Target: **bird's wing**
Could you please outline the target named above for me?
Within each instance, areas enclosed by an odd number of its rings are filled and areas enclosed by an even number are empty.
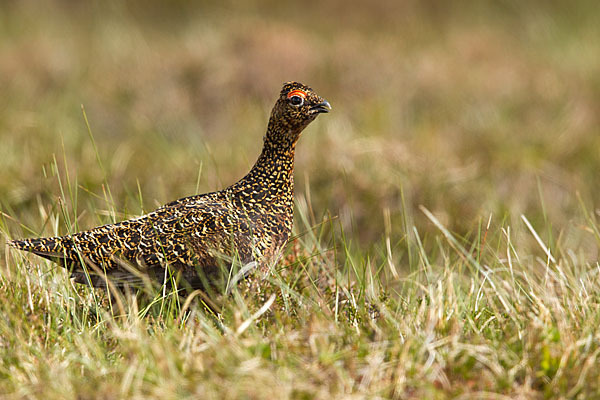
[[[149,215],[146,224],[142,227],[138,244],[137,253],[138,262],[145,265],[161,265],[174,264],[191,266],[203,263],[202,257],[207,255],[215,234],[220,231],[226,231],[228,227],[226,222],[227,210],[221,201],[216,201],[209,196],[182,199],[162,207]]]
[[[170,203],[144,216],[60,237],[30,239],[8,242],[15,248],[33,253],[56,262],[69,269],[77,281],[84,282],[90,278],[84,267],[98,275],[106,274],[114,278],[131,283],[139,280],[134,276],[139,272],[157,277],[164,275],[165,265],[174,265],[190,273],[195,273],[195,266],[206,266],[210,262],[209,249],[215,236],[227,229],[228,219],[228,210],[221,201],[209,196],[195,196]]]

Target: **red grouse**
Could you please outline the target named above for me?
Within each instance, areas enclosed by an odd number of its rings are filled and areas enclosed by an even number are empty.
[[[166,278],[168,269],[187,281],[192,288],[203,287],[208,276],[209,283],[219,269],[220,255],[237,256],[243,264],[255,261],[262,266],[279,255],[291,232],[293,219],[293,174],[295,147],[301,133],[319,114],[328,112],[331,108],[328,102],[319,96],[309,87],[297,82],[289,82],[284,85],[271,113],[261,154],[249,173],[238,182],[220,191],[197,195],[176,200],[140,217],[64,236],[9,241],[10,245],[56,262],[70,271],[73,278],[78,282],[104,287],[108,278],[117,286],[139,283],[143,274],[160,283]]]

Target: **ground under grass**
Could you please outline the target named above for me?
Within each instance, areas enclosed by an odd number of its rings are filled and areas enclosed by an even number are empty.
[[[137,398],[345,398],[349,397],[414,398],[496,398],[496,394],[519,398],[591,398],[600,396],[600,372],[597,367],[600,343],[597,327],[600,322],[600,265],[586,261],[581,249],[563,246],[560,237],[549,238],[535,230],[524,216],[521,227],[492,222],[465,239],[451,234],[427,209],[422,210],[441,231],[424,239],[414,226],[399,244],[381,243],[381,250],[368,256],[352,248],[338,229],[318,227],[306,231],[291,243],[285,258],[266,275],[256,275],[238,285],[231,294],[216,295],[206,302],[197,292],[186,298],[161,290],[137,297],[127,297],[121,306],[100,291],[73,284],[62,270],[34,258],[25,258],[13,251],[5,253],[6,266],[0,279],[0,358],[0,391],[8,398]],[[598,224],[591,218],[578,227],[599,241]],[[538,248],[523,248],[517,242],[518,235],[531,235]],[[400,267],[391,255],[391,248],[406,265]]]

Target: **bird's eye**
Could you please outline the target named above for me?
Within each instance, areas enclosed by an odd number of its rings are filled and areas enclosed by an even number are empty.
[[[298,95],[294,95],[289,98],[290,104],[292,104],[294,106],[301,106],[304,102],[304,98]]]
[[[293,90],[287,94],[287,99],[289,100],[290,104],[296,107],[302,106],[307,95],[305,94],[307,93],[302,90],[296,89],[297,90]]]

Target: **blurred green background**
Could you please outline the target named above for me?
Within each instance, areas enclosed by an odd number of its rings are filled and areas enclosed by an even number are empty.
[[[297,198],[311,204],[315,224],[329,214],[337,217],[346,234],[362,246],[371,246],[388,233],[397,244],[402,238],[405,223],[416,225],[421,232],[435,229],[417,208],[422,203],[453,231],[463,234],[475,231],[480,221],[516,221],[523,212],[532,221],[549,221],[560,230],[578,218],[583,207],[594,211],[600,204],[600,11],[596,1],[317,1],[225,1],[203,2],[171,1],[14,1],[0,4],[0,201],[10,236],[33,235],[20,228],[18,221],[38,234],[67,233],[66,222],[45,217],[59,214],[61,191],[57,172],[65,184],[67,173],[77,196],[67,195],[66,210],[77,216],[80,229],[111,221],[108,210],[118,210],[117,219],[139,214],[178,197],[224,188],[244,175],[258,156],[269,112],[284,81],[297,80],[310,85],[332,104],[334,110],[311,125],[298,143],[296,168]],[[84,105],[98,150],[99,164],[80,106]],[[111,188],[112,201],[106,201],[104,184]],[[386,209],[389,213],[389,228],[385,228]]]

